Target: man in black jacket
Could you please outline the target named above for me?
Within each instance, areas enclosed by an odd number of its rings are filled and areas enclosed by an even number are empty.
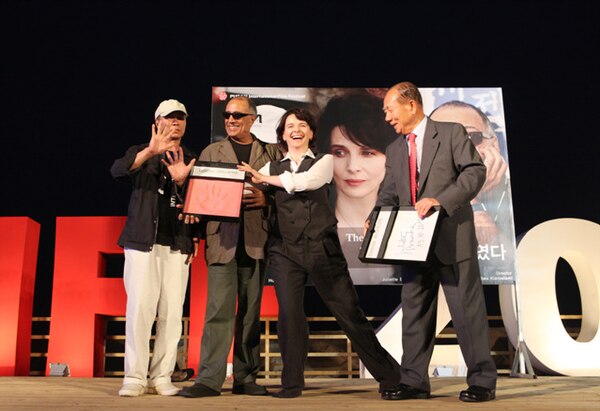
[[[179,210],[175,207],[180,201],[180,191],[195,161],[195,154],[181,145],[187,122],[187,112],[185,106],[177,100],[164,100],[156,110],[150,143],[130,147],[122,158],[115,160],[110,172],[116,180],[131,180],[133,187],[126,224],[117,243],[125,249],[124,283],[127,295],[126,319],[125,374],[123,385],[119,391],[120,396],[138,396],[147,391],[164,395],[176,395],[180,389],[172,385],[170,377],[176,363],[177,345],[181,335],[181,321],[191,258],[196,254],[197,244],[191,228],[178,220]],[[153,322],[157,318],[153,355],[149,370],[149,343]]]

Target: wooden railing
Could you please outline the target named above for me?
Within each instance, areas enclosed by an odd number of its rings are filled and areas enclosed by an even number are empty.
[[[351,342],[339,328],[333,317],[308,317],[310,330],[307,366],[304,373],[308,377],[332,377],[355,378],[360,374],[358,355],[353,351]],[[123,366],[125,331],[125,317],[107,317],[104,362],[104,375],[108,377],[123,377]],[[261,368],[259,375],[263,378],[278,378],[281,374],[281,358],[276,331],[277,321],[276,317],[262,317],[261,322]],[[514,356],[514,349],[508,339],[500,316],[487,316],[490,327],[490,339],[491,353],[494,358],[500,374],[509,374]],[[49,331],[50,317],[32,317],[32,342],[30,376],[45,375]],[[178,350],[178,364],[180,368],[186,368],[188,351],[189,317],[184,317],[182,336]],[[565,325],[574,324],[566,329],[574,339],[578,334],[578,325],[581,321],[581,315],[560,315]],[[444,329],[436,339],[436,344],[457,344],[455,331],[451,326]],[[382,317],[367,317],[375,327],[386,319]]]

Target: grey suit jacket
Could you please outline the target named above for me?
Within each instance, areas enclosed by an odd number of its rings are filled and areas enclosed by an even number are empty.
[[[440,228],[434,250],[436,256],[443,264],[450,264],[472,258],[477,256],[477,243],[472,209],[470,203],[482,187],[486,177],[486,168],[462,125],[455,123],[437,122],[428,118],[423,141],[423,149],[418,182],[417,201],[421,198],[435,198],[440,202],[442,209]],[[380,188],[377,205],[388,205],[411,206],[409,174],[408,147],[404,137],[400,137],[389,145],[386,151],[386,174]]]
[[[235,256],[240,228],[240,222],[208,221],[206,227],[205,256],[208,264],[220,263],[224,264],[232,261]],[[263,259],[265,255],[264,249],[268,232],[267,214],[262,208],[252,210],[244,210],[244,230],[245,250],[249,256],[255,259]],[[211,144],[204,149],[199,157],[200,161],[239,163],[229,138],[219,141]],[[249,165],[258,170],[266,163],[280,158],[281,154],[276,145],[263,143],[255,138],[252,146]]]

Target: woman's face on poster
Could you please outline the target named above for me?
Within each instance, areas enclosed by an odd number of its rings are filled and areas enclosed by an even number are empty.
[[[369,147],[357,145],[345,136],[339,127],[335,127],[332,131],[331,136],[331,153],[334,159],[334,179],[338,192],[350,198],[362,198],[374,193],[375,195],[385,175],[385,163],[386,159],[385,154],[375,149]]]

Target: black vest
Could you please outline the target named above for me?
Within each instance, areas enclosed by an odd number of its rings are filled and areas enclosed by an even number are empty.
[[[282,188],[276,188],[275,195],[275,211],[271,216],[271,222],[272,234],[278,236],[287,242],[296,243],[303,235],[310,239],[319,239],[328,230],[335,229],[337,221],[328,201],[328,186],[327,184],[314,191],[306,191],[289,194]],[[270,162],[270,175],[279,175],[290,170],[291,160]],[[297,173],[307,171],[325,154],[317,154],[315,158],[305,157],[298,168]]]

